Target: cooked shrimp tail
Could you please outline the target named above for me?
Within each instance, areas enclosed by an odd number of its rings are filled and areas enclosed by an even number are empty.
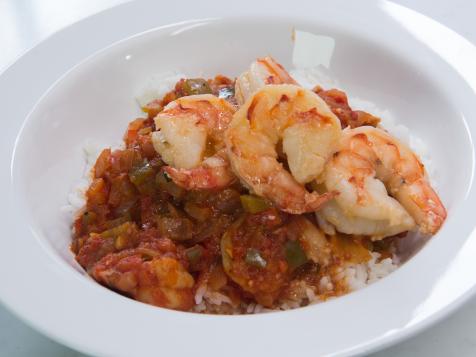
[[[435,234],[439,229],[445,220],[447,215],[446,209],[436,193],[429,184],[426,178],[422,177],[415,181],[415,182],[403,185],[395,195],[396,197],[406,209],[413,217],[419,226],[422,233],[427,234]]]
[[[224,153],[221,155],[217,155],[207,158],[203,161],[201,166],[191,169],[176,168],[169,166],[164,167],[164,172],[179,186],[187,190],[207,189],[211,188],[218,189],[223,188],[228,186],[236,180],[236,178],[231,171],[230,165]]]
[[[238,103],[241,105],[255,92],[266,85],[273,84],[297,84],[297,83],[284,68],[282,65],[277,62],[271,57],[259,58],[251,64],[249,69],[240,75],[237,79],[235,85],[235,95]]]

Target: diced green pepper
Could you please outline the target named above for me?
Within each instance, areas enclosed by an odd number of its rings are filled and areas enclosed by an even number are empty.
[[[156,173],[155,169],[149,162],[145,162],[143,165],[139,166],[134,169],[129,173],[129,177],[130,181],[134,184],[139,191],[143,193],[150,193],[154,188],[154,181]]]
[[[251,195],[241,195],[240,198],[243,208],[246,212],[254,214],[257,213],[261,212],[269,208],[271,206],[262,198],[257,196]]]
[[[207,81],[203,79],[199,78],[195,78],[197,79],[188,79],[184,81],[183,88],[184,94],[189,95],[208,94],[212,93],[211,89]]]
[[[294,270],[307,262],[307,258],[299,242],[300,241],[294,241],[290,240],[285,243],[284,249],[285,247],[285,257],[289,267],[291,271]]]
[[[199,245],[195,245],[185,250],[185,252],[186,256],[189,261],[189,262],[192,267],[198,264],[203,255],[204,251],[203,247]]]
[[[265,268],[267,264],[267,261],[262,257],[260,253],[257,249],[249,248],[247,251],[245,258],[245,262],[250,265],[261,268]]]

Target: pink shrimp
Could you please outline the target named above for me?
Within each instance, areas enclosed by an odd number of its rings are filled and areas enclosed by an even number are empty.
[[[358,128],[345,130],[339,144],[338,151],[326,165],[325,174],[325,185],[328,190],[338,191],[339,195],[316,214],[334,224],[337,230],[349,234],[361,234],[370,235],[375,240],[410,230],[417,224],[423,234],[436,234],[446,218],[446,209],[428,181],[425,170],[417,156],[405,145],[381,129],[368,126],[363,126]]]
[[[212,95],[206,94],[183,97],[168,104],[163,111],[156,116],[155,121],[157,131],[152,134],[152,140],[154,147],[168,165],[163,169],[176,184],[188,190],[197,189],[217,189],[225,187],[233,183],[235,179],[224,151],[223,133],[232,119],[235,110],[233,106],[224,100]]]
[[[249,69],[240,75],[237,79],[235,85],[235,97],[240,105],[244,103],[253,93],[266,85],[273,84],[297,84],[297,83],[284,68],[282,65],[277,62],[271,57],[259,58],[250,65]]]

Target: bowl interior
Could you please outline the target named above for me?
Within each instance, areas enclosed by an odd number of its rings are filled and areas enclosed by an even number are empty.
[[[348,94],[374,103],[381,108],[388,109],[397,122],[406,126],[427,145],[435,169],[439,193],[449,212],[449,217],[464,199],[469,186],[472,167],[472,145],[461,113],[437,80],[408,55],[394,51],[391,46],[334,28],[289,20],[240,20],[233,21],[197,21],[156,29],[125,40],[104,50],[80,64],[60,79],[44,96],[30,114],[17,141],[13,169],[15,185],[38,242],[60,263],[84,274],[75,262],[69,249],[71,229],[71,217],[62,213],[61,207],[67,204],[68,192],[83,175],[85,162],[82,149],[88,141],[110,145],[119,144],[128,122],[141,114],[135,99],[150,76],[170,71],[178,71],[192,77],[211,77],[219,73],[233,77],[245,69],[254,58],[270,54],[290,69],[293,45],[291,36],[293,28],[332,38],[335,44],[327,70],[346,90]]]

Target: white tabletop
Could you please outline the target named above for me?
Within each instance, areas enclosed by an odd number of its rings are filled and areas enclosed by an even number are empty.
[[[25,51],[52,33],[91,14],[125,1],[123,0],[0,0],[0,72]],[[374,357],[421,356],[437,357],[442,356],[476,356],[476,297],[468,304],[444,321],[415,337],[400,344],[375,354]],[[38,333],[20,321],[0,305],[0,357],[34,357],[76,357],[84,355],[54,342]],[[397,2],[427,15],[444,24],[476,43],[476,26],[474,20],[476,12],[476,0],[394,0]]]

